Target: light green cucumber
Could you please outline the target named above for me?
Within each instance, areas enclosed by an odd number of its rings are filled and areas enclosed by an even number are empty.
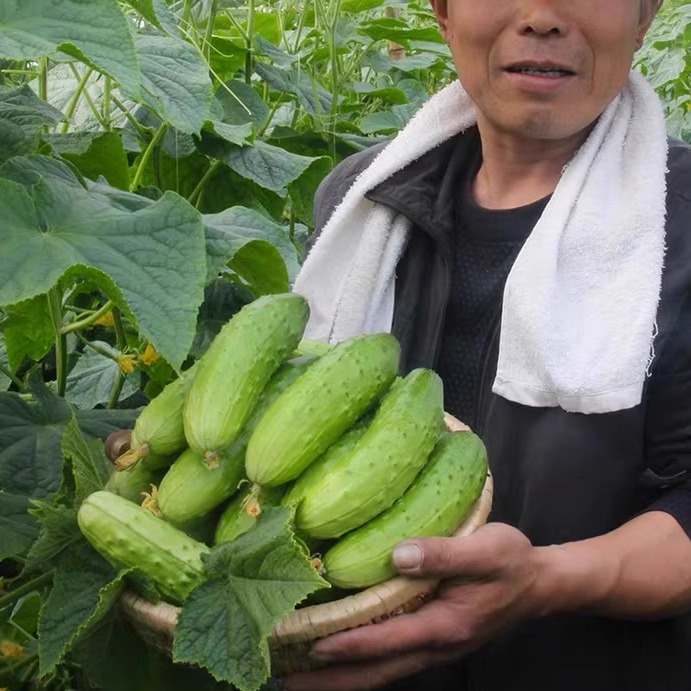
[[[401,349],[395,337],[387,332],[353,337],[334,346],[274,402],[257,426],[249,441],[246,458],[246,472],[249,479],[261,486],[275,486],[287,483],[297,477],[368,410],[373,407],[390,386],[396,375]]]
[[[197,363],[197,370],[186,397],[183,411],[184,433],[190,447],[203,454],[213,454],[226,450],[234,441],[244,426],[268,381],[287,357],[294,351],[302,336],[309,314],[308,302],[300,295],[291,292],[261,297],[245,306],[225,324]]]
[[[183,418],[183,407],[186,395],[194,376],[196,364],[184,372],[176,379],[165,386],[162,391],[145,406],[137,418],[131,435],[130,449],[115,460],[116,467],[122,469],[139,462],[150,469],[154,469],[168,467],[174,459],[187,445],[184,433]]]
[[[105,489],[138,504],[141,502],[143,494],[151,491],[152,486],[158,485],[165,473],[165,469],[159,468],[150,468],[144,463],[137,463],[129,467],[119,470],[114,470],[105,485]]]
[[[296,349],[295,354],[297,355],[312,354],[321,356],[327,353],[332,347],[332,345],[326,342],[317,339],[303,338],[300,341]]]
[[[366,524],[344,536],[325,553],[324,560],[325,578],[340,588],[365,588],[395,576],[390,554],[397,543],[408,537],[449,536],[458,528],[471,511],[479,496],[485,483],[488,467],[486,450],[481,440],[471,431],[446,433],[435,448],[426,466],[403,495],[387,510]]]
[[[223,512],[216,527],[214,540],[215,544],[232,540],[254,527],[259,516],[250,514],[246,509],[246,505],[253,499],[252,488],[249,484],[245,490],[240,492],[228,505]],[[275,506],[279,504],[284,492],[284,487],[267,488],[262,491],[262,506]]]
[[[310,367],[319,359],[316,355],[303,355],[286,360],[273,375],[262,391],[249,418],[231,446],[227,449],[210,456],[191,449],[186,450],[173,464],[164,477],[158,488],[157,497],[157,506],[165,518],[177,524],[183,524],[203,516],[235,493],[240,482],[244,477],[244,462],[247,445],[250,435],[272,402]]]
[[[174,603],[179,604],[183,602],[192,589],[202,582],[203,570],[201,555],[209,551],[207,546],[189,537],[175,527],[138,505],[108,491],[100,490],[88,496],[78,510],[78,524],[82,533],[95,550],[116,568],[136,568],[150,578],[164,597]]]
[[[285,506],[292,504],[299,506],[305,494],[309,492],[311,487],[326,477],[337,467],[342,458],[350,454],[367,429],[372,419],[372,414],[366,414],[338,439],[313,463],[295,480],[283,497],[281,504]]]
[[[335,538],[367,522],[390,506],[404,492],[424,465],[444,430],[442,381],[433,370],[418,368],[393,385],[383,399],[370,424],[351,452],[332,464],[328,473],[317,478],[304,493],[296,513],[296,527],[306,534],[322,538]]]
[[[168,470],[159,485],[156,500],[158,508],[165,519],[177,524],[184,524],[203,516],[234,493],[244,475],[243,456],[228,451],[216,454],[212,463],[208,462],[203,454],[189,447],[178,457]]]

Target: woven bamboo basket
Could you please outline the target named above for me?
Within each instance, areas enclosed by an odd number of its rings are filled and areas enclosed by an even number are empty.
[[[292,672],[316,668],[319,664],[306,654],[315,640],[342,631],[383,621],[398,615],[416,610],[427,600],[433,597],[439,581],[430,579],[414,579],[402,576],[396,576],[386,581],[354,593],[338,600],[297,609],[278,622],[269,640],[271,655],[272,675],[280,677]],[[165,652],[170,652],[176,623],[180,608],[167,603],[152,604],[129,589],[120,597],[120,611],[146,643]],[[486,523],[492,505],[493,487],[492,476],[488,473],[483,490],[471,512],[453,535],[461,537],[469,535]],[[450,431],[465,430],[469,427],[446,413],[446,424]]]

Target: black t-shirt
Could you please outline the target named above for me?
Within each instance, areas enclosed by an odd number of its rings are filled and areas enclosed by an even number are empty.
[[[458,182],[458,202],[455,206],[455,231],[452,236],[453,258],[453,277],[443,330],[437,370],[444,383],[446,410],[473,428],[476,424],[476,393],[482,358],[500,314],[505,283],[514,261],[548,203],[549,196],[522,207],[505,210],[490,210],[478,206],[472,196],[472,183],[480,164],[480,152],[478,148],[475,164],[466,168]]]

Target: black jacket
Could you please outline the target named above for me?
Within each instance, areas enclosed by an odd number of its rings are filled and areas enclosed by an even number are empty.
[[[600,535],[617,527],[641,511],[657,508],[673,514],[687,531],[691,533],[691,491],[686,485],[691,469],[691,146],[672,140],[669,155],[666,235],[667,249],[657,324],[656,354],[640,405],[626,411],[597,415],[570,414],[559,408],[533,408],[507,401],[491,392],[497,361],[500,313],[498,304],[492,338],[488,339],[476,384],[478,419],[475,429],[486,444],[495,481],[495,497],[490,520],[506,522],[522,530],[535,545],[562,543]],[[483,691],[691,691],[691,615],[654,622],[634,622],[570,615],[550,617],[524,624],[494,641],[462,662],[463,674],[456,667],[426,672],[399,687],[409,689],[469,689]],[[413,221],[413,231],[397,272],[393,331],[401,343],[403,372],[419,366],[435,368],[444,323],[445,309],[453,278],[451,247],[457,172],[464,163],[463,149],[452,140],[440,145],[381,184],[367,196],[398,210]],[[315,238],[346,191],[383,145],[378,146],[347,158],[322,182],[315,199]]]

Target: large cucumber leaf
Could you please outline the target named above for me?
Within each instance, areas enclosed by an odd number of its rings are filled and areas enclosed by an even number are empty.
[[[312,592],[329,586],[310,563],[308,554],[296,541],[291,529],[292,517],[291,510],[285,507],[267,507],[253,529],[234,540],[215,547],[209,555],[203,555],[207,580],[190,594],[183,606],[176,629],[173,651],[173,661],[191,663],[203,666],[218,680],[229,681],[242,691],[256,691],[270,677],[268,638],[276,623]]]
[[[118,81],[121,87],[134,94],[139,92],[140,75],[138,61],[131,32],[126,19],[116,0],[4,0],[0,4],[0,56],[20,60],[48,55],[59,49],[92,64]]]
[[[33,184],[23,185],[8,179],[0,179],[0,214],[4,219],[5,232],[0,240],[0,274],[13,277],[0,286],[0,305],[13,304],[46,292],[63,276],[89,278],[96,282],[102,290],[136,318],[140,331],[173,367],[178,368],[186,357],[194,336],[197,309],[202,300],[206,273],[204,233],[200,214],[182,198],[171,192],[166,192],[161,199],[136,211],[127,211],[110,204],[102,197],[52,174],[34,176]]]

